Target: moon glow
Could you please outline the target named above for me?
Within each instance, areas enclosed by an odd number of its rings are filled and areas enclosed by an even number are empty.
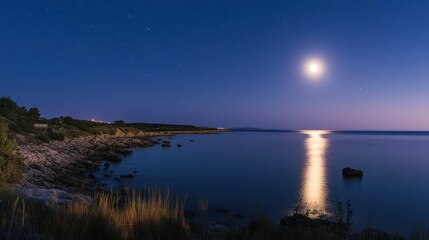
[[[314,73],[318,72],[319,68],[320,67],[316,64],[314,63],[310,65],[310,71]]]
[[[307,77],[313,80],[315,80],[319,79],[323,76],[324,70],[324,66],[322,61],[317,59],[311,59],[307,61],[306,61],[304,65],[304,72]]]

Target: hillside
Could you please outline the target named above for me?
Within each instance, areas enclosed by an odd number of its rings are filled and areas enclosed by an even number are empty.
[[[49,119],[43,118],[38,108],[33,107],[28,109],[24,106],[20,106],[9,97],[0,97],[0,119],[7,123],[10,132],[10,136],[16,139],[18,143],[28,143],[32,142],[37,143],[48,142],[52,140],[63,140],[66,138],[72,138],[85,136],[106,134],[111,135],[132,133],[168,131],[191,131],[206,130],[211,128],[205,128],[188,125],[160,124],[148,123],[126,123],[121,120],[116,121],[112,124],[104,122],[83,120],[74,119],[68,116]]]

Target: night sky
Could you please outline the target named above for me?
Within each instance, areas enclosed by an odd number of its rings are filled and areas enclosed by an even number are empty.
[[[343,1],[250,1],[191,0],[183,1],[84,1],[5,0],[0,2],[0,95],[10,96],[21,105],[38,107],[45,117],[70,116],[77,118],[111,121],[175,123],[217,127],[255,127],[287,129],[396,130],[429,130],[429,1]],[[314,57],[321,59],[325,66],[325,73],[316,81],[312,81],[302,71],[304,61]]]

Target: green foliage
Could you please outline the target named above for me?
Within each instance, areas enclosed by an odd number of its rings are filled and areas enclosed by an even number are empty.
[[[34,107],[29,109],[27,114],[28,118],[34,121],[35,121],[39,120],[41,116],[40,112],[37,107],[35,109]]]
[[[19,182],[19,180],[21,180],[24,168],[24,166],[22,160],[18,158],[14,157],[5,162],[4,165],[0,167],[0,184],[13,184]]]
[[[131,123],[126,125],[144,131],[168,131],[187,130],[198,130],[199,128],[195,126],[189,125],[185,125],[165,124],[161,124],[143,123]]]
[[[58,141],[62,141],[66,138],[64,136],[61,132],[57,132],[52,129],[52,127],[49,127],[48,130],[48,135],[51,140]]]
[[[116,126],[105,123],[100,123],[82,120],[73,119],[72,117],[66,116],[68,117],[63,117],[52,119],[50,121],[51,125],[56,128],[60,128],[63,130],[63,134],[67,137],[69,137],[69,134],[78,134],[78,136],[86,135],[109,134],[114,134],[116,130]]]
[[[16,142],[10,139],[8,135],[8,130],[6,125],[3,120],[0,120],[0,167],[12,156],[14,151],[16,148]]]
[[[27,111],[26,107],[20,106],[9,97],[4,96],[0,98],[0,115],[11,121],[31,121],[33,122],[39,120],[41,115],[40,112],[37,108],[31,108]]]
[[[6,124],[0,119],[0,183],[14,183],[20,180],[23,170],[23,165],[21,160],[13,156],[15,150],[17,145],[15,141],[10,139],[8,135],[8,130]]]
[[[9,127],[12,132],[17,133],[32,133],[35,131],[34,127],[34,123],[40,120],[40,111],[36,108],[31,108],[27,111],[26,107],[20,106],[9,97],[4,97],[4,96],[0,98],[0,115],[2,116],[10,122]]]
[[[10,97],[6,97],[4,96],[0,98],[0,115],[12,121],[17,119],[18,117],[26,112],[25,108],[20,108],[17,104],[17,103],[13,101]]]
[[[121,120],[117,120],[113,122],[115,123],[113,124],[123,126],[126,124],[125,121]]]
[[[33,107],[28,110],[24,107],[20,106],[9,97],[0,97],[0,115],[7,121],[11,135],[16,136],[16,134],[25,135],[25,142],[44,143],[53,140],[57,140],[61,141],[67,138],[72,138],[84,136],[106,134],[111,135],[115,135],[118,129],[124,133],[137,133],[147,131],[155,132],[160,131],[188,131],[207,130],[207,128],[199,128],[194,126],[186,125],[158,124],[147,124],[143,123],[129,124],[122,120],[117,120],[112,124],[74,119],[69,116],[54,118],[49,120],[41,118],[40,110]],[[33,127],[35,123],[43,123],[49,126],[48,130]]]

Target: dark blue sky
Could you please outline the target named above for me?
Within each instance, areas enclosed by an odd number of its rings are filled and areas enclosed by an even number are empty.
[[[108,121],[116,120],[189,124],[232,127],[243,126],[291,129],[370,129],[393,130],[429,130],[429,1],[343,1],[202,1],[77,1],[11,0],[0,2],[0,95],[10,96],[22,105],[39,107],[45,117],[65,115],[86,119],[95,118]],[[314,55],[322,59],[326,67],[325,75],[318,82],[312,82],[302,72],[303,63]]]

